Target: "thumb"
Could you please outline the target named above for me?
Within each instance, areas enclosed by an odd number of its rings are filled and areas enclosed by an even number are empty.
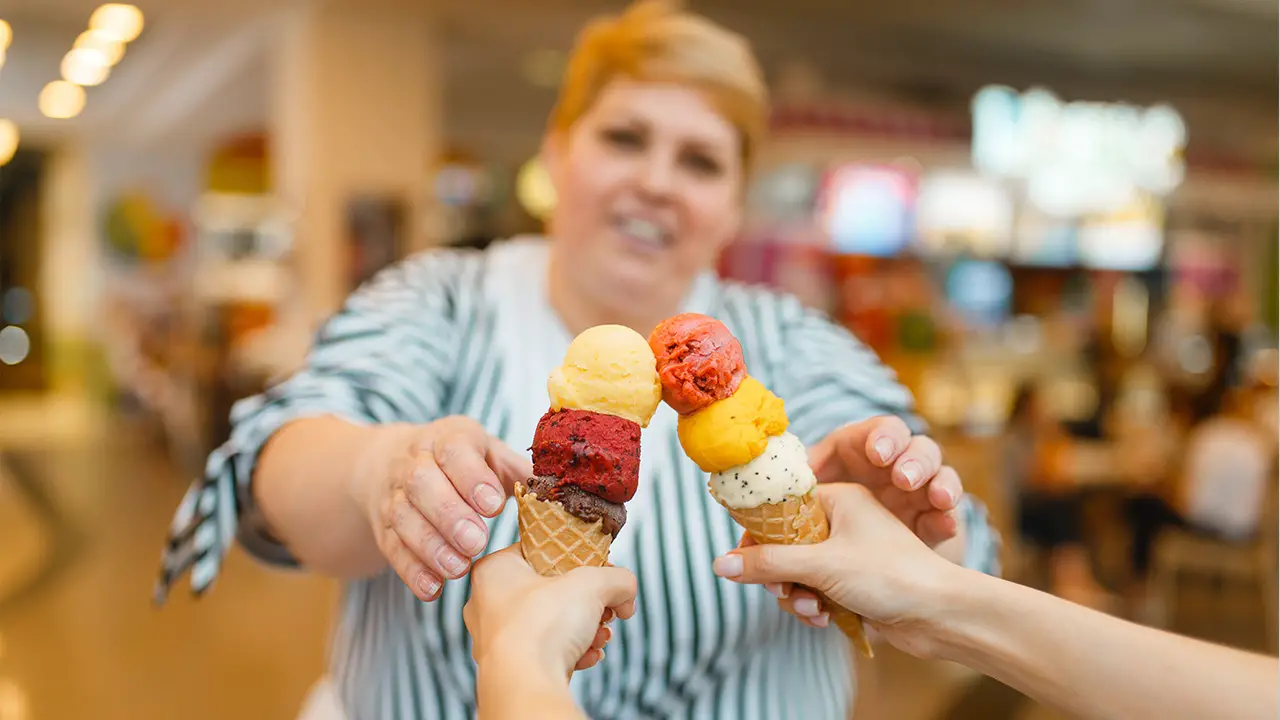
[[[609,566],[610,567],[580,567],[570,571],[567,575],[576,585],[575,592],[580,592],[597,598],[605,608],[620,608],[634,601],[637,593],[637,579],[631,571],[621,568]]]
[[[509,497],[512,493],[516,482],[526,483],[533,475],[533,468],[532,461],[526,456],[518,453],[500,439],[491,436],[487,438],[486,460],[503,485]]]
[[[824,573],[823,550],[821,544],[805,545],[785,545],[769,544],[740,547],[715,560],[712,570],[719,576],[735,582],[753,584],[782,583],[795,583],[821,589],[821,580]]]

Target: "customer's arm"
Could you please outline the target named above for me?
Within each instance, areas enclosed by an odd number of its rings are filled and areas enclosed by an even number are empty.
[[[1120,720],[1130,718],[1275,718],[1280,712],[1277,699],[1279,666],[1275,658],[1235,650],[1127,622],[1025,587],[961,569],[941,587],[934,619],[939,655],[987,674],[1041,702],[1078,717]]]
[[[569,678],[574,670],[588,670],[604,658],[604,649],[612,635],[608,623],[616,617],[624,620],[635,614],[636,577],[626,569],[583,567],[558,577],[540,577],[525,560],[517,544],[479,560],[472,574],[472,594],[464,610],[464,620],[470,633],[477,666],[477,703],[479,720],[561,720],[584,717],[569,691]]]
[[[742,583],[800,583],[820,590],[835,602],[860,614],[893,645],[918,656],[950,658],[994,677],[1041,702],[1073,715],[1103,720],[1135,718],[1276,718],[1278,661],[1137,626],[1045,594],[947,563],[917,539],[863,487],[847,484],[820,486],[819,493],[831,519],[832,535],[826,542],[808,546],[744,546],[715,561],[716,574]]]

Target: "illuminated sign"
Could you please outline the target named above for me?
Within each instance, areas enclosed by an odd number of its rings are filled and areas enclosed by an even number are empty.
[[[973,163],[983,173],[1025,181],[1028,199],[1046,213],[1062,217],[1116,210],[1131,203],[1139,190],[1162,197],[1180,185],[1186,172],[1182,154],[1188,137],[1182,117],[1166,104],[1143,109],[1125,104],[1082,102],[1064,103],[1046,90],[1034,89],[1022,94],[1003,86],[987,86],[973,98]]]

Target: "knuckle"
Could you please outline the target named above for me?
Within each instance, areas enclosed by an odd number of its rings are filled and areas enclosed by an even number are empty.
[[[768,545],[762,545],[755,554],[754,562],[748,562],[743,564],[749,565],[753,565],[757,573],[768,574],[774,571],[778,568],[778,556],[776,550],[772,547]]]
[[[406,527],[409,523],[411,519],[410,514],[415,511],[409,506],[407,502],[396,502],[391,506],[389,516],[389,526],[398,530]]]
[[[434,455],[437,462],[443,465],[454,463],[460,459],[465,451],[465,446],[463,438],[456,434],[450,434],[439,439],[436,443],[434,449]]]

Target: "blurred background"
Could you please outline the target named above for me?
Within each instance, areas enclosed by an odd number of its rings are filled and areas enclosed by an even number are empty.
[[[479,245],[538,229],[554,199],[535,154],[574,32],[592,15],[624,6],[600,0],[139,1],[136,7],[79,0],[0,0],[0,505],[0,719],[292,717],[321,668],[335,587],[321,579],[264,571],[236,552],[216,593],[154,611],[149,598],[166,525],[183,489],[226,434],[229,405],[296,368],[315,327],[360,281],[406,253],[441,244]],[[750,187],[748,228],[721,260],[724,276],[786,288],[844,323],[899,371],[971,491],[986,501],[1004,538],[1005,575],[1123,617],[1256,650],[1276,649],[1277,5],[1271,0],[788,1],[696,0],[691,7],[747,35],[763,59],[774,95],[773,136]],[[950,665],[920,663],[888,651],[861,671],[859,717],[1053,718],[1010,690]]]

